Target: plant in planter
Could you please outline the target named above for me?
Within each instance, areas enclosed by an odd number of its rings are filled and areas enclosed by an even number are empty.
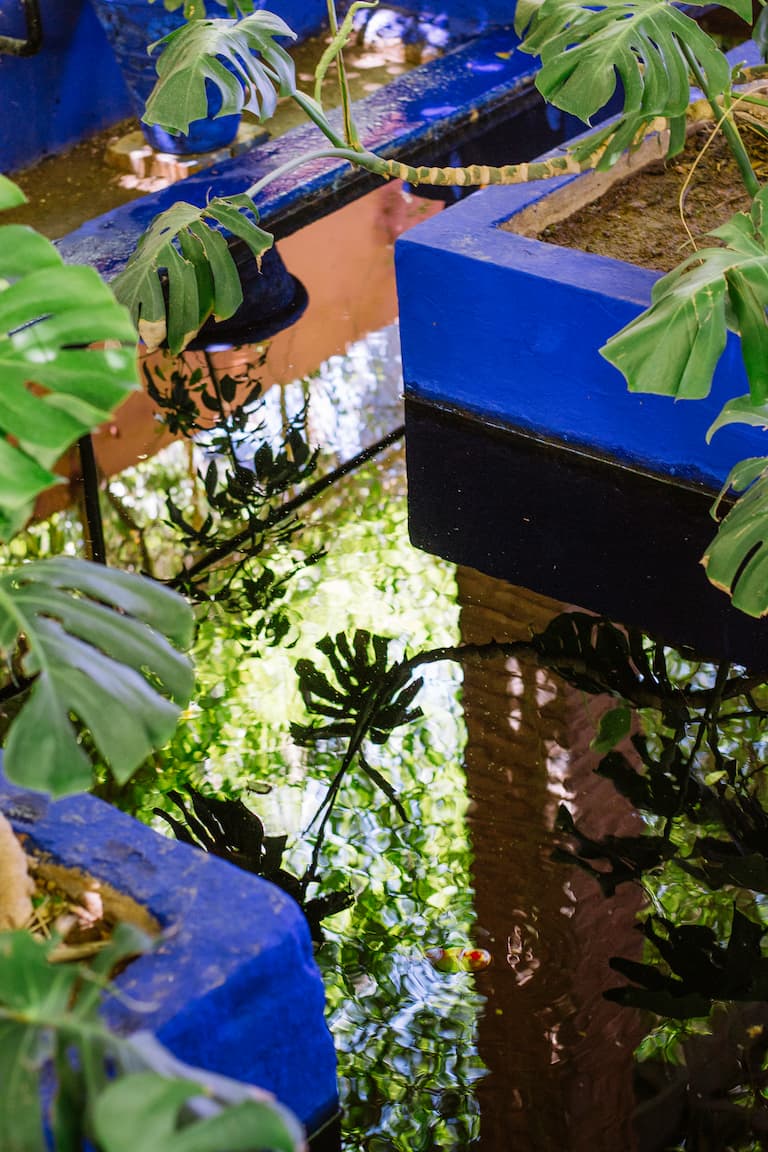
[[[0,1137],[7,1152],[63,1152],[88,1147],[104,1152],[126,1152],[135,1147],[138,1134],[147,1149],[199,1149],[203,1152],[219,1152],[223,1146],[255,1152],[265,1149],[298,1152],[305,1147],[302,1130],[290,1113],[257,1089],[179,1062],[148,1031],[122,1037],[107,1026],[98,1013],[110,988],[108,974],[113,967],[147,947],[147,941],[123,924],[92,965],[53,965],[48,958],[54,944],[36,940],[25,931],[0,933],[0,1035],[4,1076],[0,1085]],[[55,1069],[56,1091],[49,1115],[42,1105],[46,1096],[49,1060]]]
[[[244,49],[259,53],[259,12],[236,21],[200,22],[193,30],[184,27],[168,39],[164,71],[147,107],[145,119],[182,132],[203,100],[204,58],[227,58],[243,85],[221,82],[225,108],[231,112],[247,104],[267,115],[271,98],[261,106],[262,92],[275,92],[296,100],[330,144],[290,165],[325,156],[340,158],[383,177],[440,185],[512,184],[612,167],[648,133],[668,129],[667,156],[681,151],[690,118],[712,117],[728,141],[754,206],[751,215],[740,214],[716,234],[725,247],[694,254],[655,290],[653,310],[606,346],[605,355],[626,374],[631,387],[686,399],[706,395],[729,327],[741,334],[750,395],[732,399],[713,428],[735,421],[765,425],[765,239],[762,222],[765,197],[744,145],[739,124],[746,118],[754,129],[765,134],[761,116],[768,103],[760,94],[743,88],[761,69],[731,70],[726,57],[694,20],[666,0],[642,0],[628,4],[609,2],[594,8],[563,0],[523,1],[517,9],[517,29],[524,37],[520,50],[541,55],[543,66],[536,82],[545,99],[588,122],[614,94],[619,79],[623,87],[623,110],[617,120],[579,140],[561,154],[536,162],[497,168],[480,165],[459,169],[416,168],[376,156],[361,145],[353,122],[343,68],[343,50],[358,5],[353,5],[318,65],[313,99],[296,91],[292,70],[279,70],[267,56],[242,64]],[[219,229],[232,227],[244,239],[257,260],[272,241],[257,225],[256,197],[267,182],[285,173],[281,168],[239,196],[212,200],[203,210],[180,203],[158,217],[116,283],[117,294],[130,307],[143,337],[152,342],[166,335],[165,309],[158,288],[158,270],[167,268],[172,298],[187,303],[186,322],[168,333],[171,346],[180,349],[209,314],[224,318],[241,301]],[[764,461],[747,464],[730,478],[728,486],[747,493],[725,519],[707,556],[709,578],[732,593],[736,604],[756,616],[768,612],[768,599],[760,560],[768,473]],[[323,82],[335,62],[342,94],[342,134],[335,129],[322,105]],[[734,0],[726,6],[747,22],[753,20],[750,3]],[[703,91],[703,99],[689,108],[691,82]]]
[[[51,966],[50,947],[17,928],[27,919],[29,900],[25,858],[4,818],[0,818],[0,871],[3,895],[0,940],[0,1143],[11,1152],[92,1147],[111,1152],[134,1147],[137,1127],[147,1147],[273,1149],[297,1152],[304,1146],[302,1130],[292,1115],[254,1087],[180,1063],[148,1032],[121,1037],[97,1016],[113,966],[150,946],[145,935],[120,927],[91,968]],[[192,669],[182,650],[192,639],[192,610],[179,595],[145,578],[65,556],[18,566],[0,575],[0,632],[4,657],[18,705],[6,746],[5,769],[14,780],[57,794],[88,788],[92,761],[107,762],[118,780],[125,780],[148,754],[168,740],[192,687]],[[36,496],[58,480],[51,467],[65,449],[103,422],[136,385],[135,333],[128,317],[92,269],[65,267],[52,244],[27,227],[8,224],[0,229],[0,316],[3,380],[0,498],[3,537],[13,537],[31,514]],[[0,179],[0,207],[12,207],[24,200],[14,184]]]

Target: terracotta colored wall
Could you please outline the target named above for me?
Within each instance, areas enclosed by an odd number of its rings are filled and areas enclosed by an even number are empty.
[[[632,1108],[631,1074],[632,1050],[642,1034],[635,1016],[602,999],[602,991],[617,981],[606,965],[610,955],[638,956],[640,939],[633,927],[640,896],[635,889],[620,889],[614,900],[606,902],[590,877],[551,860],[552,830],[558,804],[563,800],[593,834],[637,830],[639,820],[608,784],[592,773],[598,758],[588,747],[605,700],[585,697],[530,661],[501,659],[465,664],[463,701],[468,733],[466,756],[467,788],[472,802],[468,818],[473,842],[477,921],[476,941],[493,952],[494,965],[476,978],[489,1003],[479,1030],[480,1054],[493,1072],[481,1083],[481,1151],[548,1152],[555,1148],[578,1152],[627,1152],[632,1146],[626,1119]],[[523,638],[543,628],[561,605],[468,569],[458,569],[462,637],[466,642]]]

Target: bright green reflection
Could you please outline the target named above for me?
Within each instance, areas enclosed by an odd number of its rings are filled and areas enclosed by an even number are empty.
[[[463,763],[464,735],[458,667],[446,663],[427,669],[419,700],[425,716],[394,734],[384,747],[368,747],[368,761],[392,783],[410,819],[407,824],[368,779],[353,773],[344,784],[324,841],[318,872],[323,890],[351,887],[356,898],[352,908],[323,923],[327,939],[317,958],[326,979],[329,1019],[338,1047],[346,1149],[374,1152],[469,1148],[478,1134],[479,1116],[472,1083],[485,1073],[476,1048],[476,1021],[483,1004],[470,973],[438,974],[423,956],[425,948],[472,943],[473,911]],[[339,763],[341,743],[299,749],[289,736],[290,721],[307,721],[294,670],[298,658],[316,657],[315,644],[323,635],[363,628],[394,637],[393,654],[458,642],[458,613],[453,567],[410,547],[407,534],[403,451],[393,450],[339,483],[301,512],[305,526],[266,557],[278,576],[290,574],[284,603],[291,625],[286,641],[274,648],[248,638],[253,620],[203,604],[195,650],[198,690],[173,739],[123,790],[104,784],[101,794],[167,831],[151,813],[156,805],[175,811],[164,794],[189,782],[240,797],[263,818],[268,834],[290,836],[284,866],[298,876],[309,863],[313,838],[304,835]],[[269,391],[260,414],[274,434],[308,402],[306,431],[324,442],[319,471],[326,472],[399,422],[395,329],[388,329],[353,347],[347,357],[334,357],[311,380]],[[179,570],[185,550],[165,521],[164,494],[171,492],[177,506],[193,509],[201,494],[195,470],[206,467],[199,450],[181,442],[111,481],[104,505],[105,529],[112,562],[169,579]],[[25,547],[61,550],[80,544],[78,519],[67,512],[29,534]],[[300,567],[304,556],[325,549],[325,555],[310,567]]]

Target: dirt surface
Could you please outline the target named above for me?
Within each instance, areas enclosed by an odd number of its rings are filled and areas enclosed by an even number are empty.
[[[149,189],[136,187],[128,176],[107,165],[105,155],[109,141],[137,128],[137,121],[126,120],[98,134],[62,153],[46,157],[34,166],[11,174],[28,198],[29,203],[18,209],[2,213],[2,223],[23,223],[36,228],[51,239],[57,239],[80,226],[84,221],[104,213],[121,204],[145,195]]]
[[[51,239],[59,239],[89,220],[125,203],[167,186],[168,180],[150,177],[142,178],[117,170],[106,162],[109,141],[139,130],[138,120],[126,120],[59,154],[46,157],[32,167],[10,174],[27,195],[29,203],[20,209],[3,213],[2,223],[22,223],[34,227]],[[416,49],[384,36],[366,42],[362,38],[345,53],[352,100],[359,100],[435,54],[427,47]],[[314,68],[326,46],[327,37],[314,37],[290,52],[295,62],[298,87],[306,92],[312,92]],[[273,139],[306,122],[304,114],[292,100],[281,100],[275,115],[266,126]],[[325,108],[334,108],[340,99],[332,69],[323,91]],[[245,119],[257,120],[246,113]]]
[[[698,162],[683,200],[683,214],[689,229],[698,242],[709,230],[722,224],[736,211],[749,209],[749,200],[725,140],[720,134],[702,154],[710,129],[705,127],[691,138],[685,151],[666,164],[656,163],[616,185],[595,202],[579,210],[566,220],[549,226],[540,233],[539,239],[556,244],[612,257],[665,272],[673,268],[694,249],[681,221],[680,203],[684,182],[698,156]],[[744,134],[756,173],[761,180],[768,179],[768,144],[748,131]]]

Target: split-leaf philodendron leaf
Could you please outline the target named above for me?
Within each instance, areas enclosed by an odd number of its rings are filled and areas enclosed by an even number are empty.
[[[730,88],[730,71],[727,60],[708,35],[692,19],[666,0],[605,0],[596,7],[569,0],[525,0],[517,8],[516,29],[525,38],[520,49],[541,57],[542,67],[536,78],[536,86],[547,101],[587,122],[610,101],[620,80],[623,90],[623,114],[610,146],[597,167],[609,168],[657,116],[671,120],[670,153],[681,150],[684,142],[684,121],[690,97],[689,53],[713,90],[721,94]],[[751,0],[730,0],[726,5],[751,23]]]
[[[283,46],[275,42],[275,36],[295,38],[295,34],[279,17],[267,11],[257,11],[238,20],[222,19],[195,19],[156,43],[164,48],[157,62],[158,82],[148,100],[143,119],[173,133],[187,132],[192,121],[205,118],[209,113],[206,80],[217,86],[222,102],[217,116],[249,111],[265,120],[274,113],[279,96],[289,96],[295,89],[294,63]]]
[[[732,490],[742,494],[724,518],[703,559],[709,580],[731,596],[734,606],[755,618],[768,614],[768,457],[746,459],[733,468],[720,495]],[[713,514],[718,513],[716,504]]]
[[[272,246],[273,237],[256,225],[258,217],[252,200],[245,193],[224,198],[214,198],[203,208],[181,201],[157,217],[144,235],[124,270],[112,283],[116,298],[127,306],[148,349],[153,350],[166,340],[172,352],[179,353],[196,334],[209,315],[220,321],[231,317],[242,302],[242,289],[238,271],[225,237],[216,224],[244,241],[256,261]]]
[[[75,1152],[89,1146],[104,1152],[132,1152],[140,1145],[142,1152],[229,1152],[303,1152],[306,1145],[299,1120],[262,1089],[180,1062],[149,1032],[141,1031],[125,1037],[110,1031],[100,1012],[105,995],[104,981],[119,961],[149,950],[152,942],[135,928],[121,923],[91,965],[51,964],[49,954],[56,941],[42,941],[26,931],[0,933],[0,1148],[7,1152]]]
[[[727,223],[711,232],[727,246],[701,249],[653,286],[651,307],[609,340],[601,351],[603,356],[623,373],[631,390],[672,396],[679,399],[698,399],[709,393],[715,368],[724,348],[729,328],[741,334],[741,348],[750,388],[751,404],[756,412],[768,399],[768,328],[765,311],[768,304],[768,188],[761,189],[754,201],[750,213],[736,213]]]
[[[28,696],[12,725],[5,749],[4,770],[16,783],[57,794],[86,789],[91,785],[91,761],[72,717],[90,732],[96,756],[107,761],[118,781],[125,781],[147,755],[170,739],[181,708],[188,702],[194,685],[191,663],[174,645],[185,649],[192,641],[193,611],[180,596],[145,578],[65,556],[25,565],[0,577],[0,658],[18,660],[23,674],[33,680]]]
[[[53,465],[74,442],[107,419],[138,383],[135,351],[136,335],[128,314],[92,268],[66,266],[52,243],[29,227],[16,224],[0,225],[0,502],[0,539],[7,540],[25,525],[39,493],[62,480],[53,473]],[[4,177],[0,183],[0,210],[24,202],[23,194]]]
[[[225,1148],[230,1152],[297,1152],[296,1126],[286,1123],[286,1117],[274,1103],[256,1099],[234,1102],[227,1109],[202,1119],[192,1126],[181,1122],[181,1114],[188,1101],[200,1097],[204,1087],[193,1081],[162,1079],[151,1072],[136,1072],[120,1078],[101,1093],[94,1109],[94,1127],[104,1152],[135,1152],[136,1117],[141,1116],[141,1145],[144,1152],[220,1152]]]

